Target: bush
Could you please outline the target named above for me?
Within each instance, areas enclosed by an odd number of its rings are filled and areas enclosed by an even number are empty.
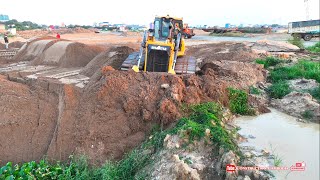
[[[289,39],[288,38],[288,42],[300,48],[300,49],[304,49],[304,46],[302,41],[300,37],[294,37]]]
[[[259,95],[261,94],[261,91],[257,88],[253,86],[250,86],[249,89],[250,94],[254,94]]]
[[[279,81],[279,82],[272,84],[267,90],[268,94],[269,92],[270,97],[279,99],[290,93],[292,91],[288,83],[284,81]]]
[[[228,88],[229,94],[229,103],[230,109],[232,113],[236,113],[242,115],[253,115],[254,113],[253,109],[249,107],[248,102],[248,95],[245,91],[231,88]]]
[[[308,110],[304,111],[301,115],[302,117],[308,120],[312,119],[314,116],[314,115],[313,111]]]
[[[274,69],[270,74],[269,79],[273,82],[277,82],[287,80],[295,79],[299,78],[314,79],[318,82],[320,83],[320,63],[318,62],[314,62],[305,60],[301,60],[296,64],[292,66],[288,67],[282,67]]]
[[[313,46],[307,47],[306,49],[311,52],[316,53],[320,53],[320,42],[318,42]]]
[[[313,97],[314,98],[318,100],[320,103],[320,84],[318,87],[309,91],[310,93]]]
[[[264,68],[269,68],[271,66],[275,66],[281,63],[283,61],[279,59],[274,57],[267,57],[265,60],[261,59],[256,59],[256,60],[255,62],[259,64],[263,64],[264,66]]]

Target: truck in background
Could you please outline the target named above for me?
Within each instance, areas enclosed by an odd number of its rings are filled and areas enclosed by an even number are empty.
[[[303,21],[291,22],[288,24],[288,33],[292,35],[291,36],[298,38],[302,38],[306,41],[308,41],[312,39],[314,37],[319,37],[320,33],[320,20],[311,20],[307,21]]]
[[[183,31],[182,36],[183,34],[186,39],[189,38],[193,38],[191,37],[195,35],[195,33],[194,33],[192,28],[189,28],[188,24],[184,23],[186,24],[183,24]]]

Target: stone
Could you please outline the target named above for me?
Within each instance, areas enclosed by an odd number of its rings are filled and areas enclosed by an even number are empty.
[[[162,83],[161,88],[166,89],[167,89],[171,86],[168,84],[163,84]]]

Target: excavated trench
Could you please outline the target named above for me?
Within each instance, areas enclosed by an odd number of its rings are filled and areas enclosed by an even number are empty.
[[[161,123],[167,126],[177,121],[181,116],[179,109],[183,103],[192,104],[209,101],[215,101],[227,106],[228,102],[227,87],[245,88],[251,85],[265,80],[265,72],[261,66],[251,63],[248,58],[243,63],[243,53],[249,53],[243,50],[239,53],[233,55],[232,62],[222,58],[221,54],[214,56],[211,49],[218,47],[214,45],[206,45],[207,51],[203,51],[197,58],[203,62],[201,71],[195,75],[187,75],[181,76],[164,73],[136,73],[132,71],[125,72],[116,70],[118,65],[134,50],[127,47],[115,47],[101,53],[92,48],[87,58],[78,63],[70,63],[80,68],[68,67],[65,63],[65,58],[69,57],[68,61],[78,57],[69,53],[81,53],[82,48],[91,48],[79,44],[80,49],[75,45],[65,48],[66,55],[59,55],[59,59],[55,59],[56,64],[48,66],[45,61],[41,61],[52,45],[44,44],[45,48],[36,57],[29,57],[28,62],[24,64],[17,64],[0,68],[0,94],[0,166],[9,161],[16,163],[37,160],[46,157],[50,160],[67,160],[70,154],[86,154],[92,164],[102,164],[107,159],[120,159],[122,155],[140,144],[149,133],[153,125]],[[220,46],[234,49],[235,44]],[[198,50],[190,48],[189,54]],[[28,52],[29,46],[23,49]],[[225,54],[227,58],[231,54]],[[33,65],[36,61],[38,66]]]

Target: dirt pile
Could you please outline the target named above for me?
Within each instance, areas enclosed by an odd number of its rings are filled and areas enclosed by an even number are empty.
[[[36,59],[49,47],[53,44],[54,44],[55,40],[53,39],[50,39],[46,40],[42,40],[30,42],[28,42],[21,47],[21,48],[18,52],[13,58],[14,63],[15,62],[24,61],[31,61]]]
[[[84,44],[78,43],[74,43],[70,41],[58,41],[51,46],[43,53],[42,53],[40,57],[32,62],[33,65],[50,65],[68,68],[71,67],[83,67],[95,57],[99,52],[95,49],[91,48],[91,47]]]
[[[23,46],[21,48],[17,54],[13,59],[13,62],[27,61],[31,61],[31,65],[50,65],[69,68],[70,67],[83,67],[98,54],[99,54],[101,50],[92,46],[85,45],[85,44],[62,40],[58,40],[52,37],[44,37],[42,38],[32,39]]]
[[[89,77],[90,77],[97,72],[101,70],[102,67],[106,66],[110,66],[114,68],[115,69],[119,69],[124,60],[128,57],[129,54],[133,52],[133,49],[130,48],[126,46],[123,46],[119,47],[115,47],[108,50],[99,54],[95,58],[91,60],[81,72],[81,74],[83,74]]]
[[[259,53],[276,52],[296,52],[300,50],[300,48],[294,45],[284,42],[272,41],[266,40],[262,40],[252,43],[248,44],[248,46],[252,48],[255,51],[253,52]]]
[[[16,153],[8,153],[9,149],[0,150],[0,160],[18,162],[34,159],[36,160],[46,155],[49,159],[66,160],[71,153],[86,154],[90,157],[90,161],[95,164],[102,164],[107,159],[119,159],[127,152],[142,142],[155,124],[162,124],[167,127],[181,117],[179,110],[182,103],[197,103],[209,101],[216,101],[228,106],[228,96],[227,87],[243,88],[261,81],[265,80],[261,66],[245,62],[219,61],[212,59],[209,66],[204,65],[198,75],[190,75],[180,76],[163,73],[136,73],[132,71],[118,71],[109,66],[104,66],[94,74],[83,90],[71,85],[55,84],[39,79],[32,84],[31,88],[21,85],[24,89],[15,94],[11,94],[12,89],[23,89],[10,87],[18,84],[5,80],[1,85],[1,93],[6,94],[2,98],[10,98],[21,99],[29,104],[22,108],[17,108],[13,100],[1,99],[0,108],[1,113],[0,122],[7,122],[0,130],[4,133],[10,133],[12,137],[25,139],[20,136],[30,137],[27,144],[12,143],[6,136],[0,136],[0,144],[10,144],[10,149],[15,149]],[[133,50],[126,47],[118,47],[102,54],[86,68],[86,73],[94,73],[99,66],[116,64],[121,61],[124,56]],[[27,156],[17,159],[15,154],[24,154],[26,148],[29,155],[34,153],[34,157]],[[20,109],[22,114],[16,117],[11,109]],[[33,139],[44,138],[43,142],[36,141],[33,145]],[[72,43],[65,47],[67,52]],[[102,57],[110,57],[107,61]],[[44,53],[49,52],[50,46]],[[205,54],[210,55],[209,49]],[[46,112],[41,114],[37,112]]]
[[[254,60],[259,57],[258,55],[253,53],[250,47],[249,47],[242,43],[237,43],[225,42],[227,43],[206,44],[196,46],[188,47],[187,54],[188,55],[193,56],[197,58],[198,62],[203,62],[202,64],[214,61],[228,60],[229,61],[250,62]]]
[[[5,79],[4,76],[0,76],[0,134],[2,135],[0,139],[0,164],[3,164],[9,161],[20,162],[34,160],[39,160],[43,155],[47,153],[47,149],[50,142],[52,134],[55,128],[55,124],[58,114],[58,98],[55,96],[43,90],[39,89],[34,91],[30,88],[28,86],[17,83],[11,82]]]
[[[26,42],[16,41],[14,42],[9,43],[8,47],[11,48],[21,48],[25,43]],[[5,48],[5,44],[0,43],[0,50],[4,50]]]
[[[296,92],[294,91],[287,95],[281,99],[274,99],[271,101],[271,105],[282,111],[283,111],[293,116],[305,119],[314,121],[318,123],[320,123],[320,106],[318,102],[314,99],[312,97],[309,93],[304,93]]]

